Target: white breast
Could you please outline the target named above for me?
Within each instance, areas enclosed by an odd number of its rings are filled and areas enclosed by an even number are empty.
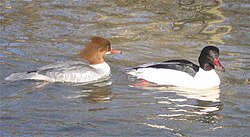
[[[214,69],[213,69],[209,71],[204,71],[204,70],[200,68],[198,72],[196,74],[194,78],[195,82],[193,85],[194,86],[196,86],[198,88],[211,88],[217,86],[221,85],[220,84],[220,79],[218,75]]]

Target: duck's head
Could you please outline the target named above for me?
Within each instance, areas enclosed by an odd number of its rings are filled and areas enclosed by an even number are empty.
[[[108,40],[101,37],[93,37],[90,43],[86,45],[86,47],[81,51],[80,55],[83,59],[87,61],[91,64],[99,64],[104,62],[103,55],[106,54],[121,54],[122,52],[118,50],[112,49],[110,42]]]
[[[214,66],[218,66],[219,67],[224,71],[225,71],[225,69],[221,64],[219,58],[219,49],[217,47],[213,46],[207,46],[203,48],[199,57],[199,61],[200,67],[206,71],[208,71],[215,68],[214,67]]]

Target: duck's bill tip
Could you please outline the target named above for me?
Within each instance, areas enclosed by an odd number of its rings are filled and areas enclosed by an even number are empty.
[[[225,72],[226,71],[224,67],[222,67],[222,71]]]

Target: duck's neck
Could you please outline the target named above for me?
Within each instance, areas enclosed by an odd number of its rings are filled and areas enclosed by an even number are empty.
[[[104,57],[99,56],[95,56],[90,59],[88,59],[88,60],[91,65],[100,64],[105,62],[103,58]]]
[[[200,66],[203,70],[208,71],[212,70],[213,68],[214,70],[214,65],[207,63],[201,63]]]
[[[90,64],[92,65],[89,65],[97,70],[99,70],[103,73],[109,74],[110,72],[110,66],[105,62],[98,64]]]

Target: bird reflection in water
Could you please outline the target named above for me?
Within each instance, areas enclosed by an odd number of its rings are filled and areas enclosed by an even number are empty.
[[[106,102],[112,99],[112,95],[110,86],[108,85],[111,85],[111,81],[108,80],[103,82],[93,84],[85,85],[78,85],[80,84],[74,85],[80,90],[78,90],[76,95],[71,95],[66,98],[68,99],[81,99],[85,100],[90,103],[93,103]]]
[[[215,87],[213,88],[200,90],[194,89],[190,89],[178,87],[164,86],[152,86],[148,87],[140,87],[151,91],[153,90],[155,92],[151,92],[152,96],[157,100],[157,104],[162,105],[164,105],[167,110],[165,111],[161,111],[161,113],[156,115],[156,119],[160,118],[161,119],[187,120],[195,119],[202,122],[208,123],[212,123],[219,120],[220,118],[219,114],[218,113],[222,107],[222,105],[220,101],[220,91],[219,87]]]

